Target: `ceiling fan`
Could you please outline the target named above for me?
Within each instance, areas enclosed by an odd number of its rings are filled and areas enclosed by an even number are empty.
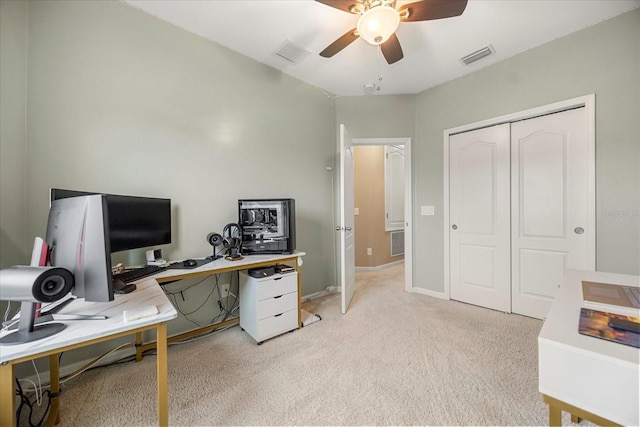
[[[395,32],[401,22],[409,22],[442,19],[461,15],[465,9],[468,0],[422,0],[403,5],[396,9],[396,0],[315,0],[318,2],[352,14],[359,15],[357,26],[340,37],[321,52],[320,56],[329,58],[336,54],[360,37],[372,45],[380,45],[382,53],[388,63],[392,64],[403,58],[403,52]]]

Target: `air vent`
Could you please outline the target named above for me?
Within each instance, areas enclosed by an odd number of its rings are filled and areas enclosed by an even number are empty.
[[[390,233],[391,239],[391,256],[396,256],[404,254],[404,231],[396,231]]]
[[[468,65],[472,63],[490,55],[496,51],[491,44],[490,44],[472,53],[459,59],[466,65]]]
[[[295,44],[287,40],[275,53],[276,55],[289,62],[294,64],[298,63],[307,57],[311,52],[302,47]]]

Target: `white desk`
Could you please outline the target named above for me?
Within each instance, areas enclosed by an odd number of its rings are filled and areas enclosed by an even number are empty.
[[[115,295],[115,301],[107,303],[95,303],[78,300],[70,304],[60,313],[79,314],[101,314],[109,317],[105,320],[66,321],[67,327],[62,331],[50,337],[29,343],[9,346],[0,346],[0,426],[15,426],[14,389],[14,365],[37,358],[49,356],[52,400],[51,409],[47,424],[51,425],[59,416],[59,404],[57,396],[59,389],[59,353],[124,336],[136,334],[136,344],[141,343],[143,330],[156,329],[157,345],[157,377],[159,426],[168,426],[167,335],[166,322],[178,316],[176,311],[155,280],[149,279],[138,283],[136,291],[125,295]],[[130,322],[123,322],[123,310],[130,310],[147,305],[155,305],[160,313],[155,316]]]
[[[108,316],[108,320],[95,320],[64,322],[69,326],[61,332],[48,338],[31,343],[13,346],[0,346],[0,400],[2,404],[0,411],[0,426],[15,425],[15,412],[13,394],[15,388],[13,368],[15,364],[41,357],[49,356],[52,394],[57,395],[59,388],[59,374],[58,355],[62,352],[127,335],[136,334],[136,360],[141,360],[143,352],[149,349],[157,348],[158,404],[159,424],[163,426],[168,425],[167,343],[179,340],[238,322],[237,318],[207,326],[167,338],[166,321],[176,318],[177,312],[158,285],[178,280],[283,263],[293,266],[298,272],[298,296],[302,295],[300,269],[303,252],[291,254],[263,255],[250,255],[236,261],[229,261],[222,258],[192,269],[169,269],[137,282],[137,290],[129,294],[115,295],[115,301],[108,303],[92,303],[82,300],[74,302],[60,312],[66,314],[103,314]],[[159,312],[157,316],[127,323],[123,321],[122,311],[153,304],[158,307]],[[157,329],[157,342],[142,343],[142,332],[150,329]],[[59,403],[57,397],[52,399],[51,414],[47,421],[48,426],[58,418]],[[298,297],[298,325],[301,326],[301,303]]]
[[[640,286],[640,277],[610,273],[569,270],[559,291],[538,337],[539,367],[539,389],[550,408],[549,425],[560,425],[562,410],[572,414],[574,421],[577,416],[601,425],[640,425],[640,369],[640,349],[579,334],[578,330],[580,309],[583,305],[581,280],[636,286]]]
[[[232,261],[222,258],[216,260],[192,269],[167,269],[153,276],[160,285],[178,280],[236,271],[266,266],[271,266],[281,263],[289,265],[295,268],[298,273],[297,278],[298,284],[298,327],[302,326],[301,304],[302,288],[302,277],[301,273],[302,257],[307,254],[304,252],[296,252],[292,254],[262,254],[246,255],[243,259]],[[170,337],[168,342],[178,341],[208,332],[215,329],[234,324],[239,322],[239,318],[234,318],[224,321],[202,327]],[[140,360],[142,352],[154,348],[155,343],[147,343],[138,347],[137,357]]]

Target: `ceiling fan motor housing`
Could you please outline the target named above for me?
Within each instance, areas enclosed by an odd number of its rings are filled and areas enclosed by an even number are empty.
[[[364,12],[360,17],[357,23],[357,29],[358,35],[372,45],[379,45],[388,40],[391,35],[395,33],[400,23],[400,18],[399,13],[392,7],[384,6],[376,6]]]

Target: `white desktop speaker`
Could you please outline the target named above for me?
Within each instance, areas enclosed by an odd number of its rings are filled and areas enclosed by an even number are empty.
[[[146,260],[148,265],[156,265],[160,266],[164,264],[166,264],[166,262],[163,258],[161,249],[153,249],[155,250],[150,250],[146,251]]]
[[[62,298],[70,292],[74,284],[74,278],[71,272],[65,268],[49,266],[37,267],[39,266],[15,266],[0,270],[0,300],[8,301],[37,302],[53,302]]]

